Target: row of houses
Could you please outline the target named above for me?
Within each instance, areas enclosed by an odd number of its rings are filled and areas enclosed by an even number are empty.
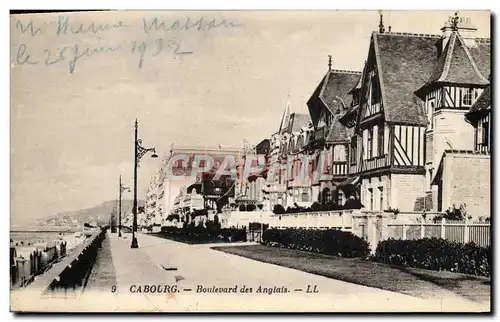
[[[491,147],[490,40],[474,36],[477,30],[469,20],[455,15],[442,27],[440,35],[386,32],[382,20],[379,30],[372,33],[366,61],[363,70],[357,71],[334,69],[330,55],[326,73],[314,90],[307,103],[309,114],[292,113],[287,104],[278,131],[269,138],[269,171],[265,172],[266,187],[262,202],[268,202],[270,209],[279,204],[285,207],[308,207],[314,202],[340,208],[350,199],[359,200],[363,209],[377,211],[420,212],[441,212],[454,205],[465,205],[470,214],[477,217],[490,215],[490,157]],[[298,175],[304,167],[309,175]]]
[[[490,89],[491,40],[476,37],[476,28],[469,19],[454,15],[444,25],[438,35],[386,31],[381,17],[379,30],[372,33],[366,60],[362,70],[346,70],[334,68],[331,55],[324,76],[317,85],[312,84],[310,97],[307,102],[308,114],[293,113],[288,103],[275,133],[251,148],[247,142],[243,148],[203,148],[173,147],[156,176],[152,179],[147,199],[146,210],[160,225],[173,213],[186,213],[209,208],[215,215],[225,209],[274,211],[279,204],[284,208],[330,209],[361,208],[371,211],[416,212],[441,212],[454,205],[466,205],[467,212],[475,217],[490,217],[491,94]],[[239,168],[248,155],[265,155],[266,167],[246,179],[223,178],[213,181],[210,175],[205,179],[202,175],[187,181],[177,182],[168,178],[166,168],[177,154],[188,153],[192,155],[202,153],[221,156],[231,154],[236,155]],[[179,163],[180,170],[191,170],[191,163]]]

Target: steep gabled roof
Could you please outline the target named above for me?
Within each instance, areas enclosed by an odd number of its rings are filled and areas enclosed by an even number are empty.
[[[453,31],[448,41],[445,49],[439,58],[429,79],[424,86],[425,87],[432,84],[439,83],[446,83],[474,85],[485,85],[489,83],[487,79],[481,73],[470,50],[459,33],[455,31]],[[476,56],[481,62],[482,69],[489,68],[489,66],[485,67],[484,57],[478,57],[487,53],[483,50],[475,51]],[[483,47],[483,45],[478,45],[478,47]]]
[[[483,92],[476,101],[471,107],[469,111],[467,112],[466,117],[469,118],[478,112],[483,111],[490,110],[491,108],[491,98],[490,85],[488,85],[484,90]]]
[[[491,46],[489,38],[476,38],[476,46],[468,49],[473,58],[474,61],[481,75],[489,80],[491,72]]]
[[[385,121],[397,123],[407,123],[426,126],[426,118],[420,101],[413,91],[425,84],[433,70],[436,60],[435,44],[440,37],[434,35],[399,33],[382,33],[374,32],[372,36],[381,90]]]
[[[290,120],[288,124],[285,128],[284,131],[286,133],[293,133],[300,132],[302,127],[303,127],[307,126],[310,121],[310,116],[307,114],[302,114],[292,113],[290,116]]]
[[[348,128],[342,124],[339,120],[342,116],[342,114],[337,114],[334,118],[333,122],[330,126],[325,140],[329,143],[349,143],[354,132],[352,128]]]
[[[349,91],[357,82],[361,73],[357,71],[339,70],[329,70],[326,74],[313,93],[307,104],[313,125],[316,126],[320,117],[322,110],[326,108],[332,112],[336,107],[344,108],[343,104],[347,104],[349,97]]]
[[[358,80],[355,86],[350,89],[352,90],[349,90],[348,94],[351,94],[355,92],[360,90],[362,85],[362,75],[363,77],[362,72],[359,76]]]

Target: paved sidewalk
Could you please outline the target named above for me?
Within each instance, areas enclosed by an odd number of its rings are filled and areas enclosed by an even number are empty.
[[[118,285],[117,288],[118,292],[122,292],[129,293],[131,285],[137,285],[170,284],[175,283],[175,279],[164,269],[160,265],[156,265],[154,261],[141,248],[135,249],[130,248],[131,238],[131,234],[123,234],[122,239],[115,234],[107,234],[110,241],[113,265],[115,269],[116,280]]]

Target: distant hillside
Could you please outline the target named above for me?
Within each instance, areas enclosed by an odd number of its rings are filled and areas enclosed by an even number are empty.
[[[70,223],[74,220],[78,220],[80,224],[96,221],[98,225],[104,225],[109,223],[110,217],[113,211],[117,214],[117,200],[109,200],[90,208],[73,211],[62,212],[45,218],[39,221],[52,222],[57,221],[60,223]],[[122,215],[131,211],[133,203],[133,200],[122,200]],[[138,200],[138,207],[144,206],[144,200]]]

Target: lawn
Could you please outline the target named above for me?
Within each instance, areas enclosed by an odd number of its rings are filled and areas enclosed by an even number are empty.
[[[230,247],[214,246],[213,249],[263,262],[269,263],[348,282],[405,294],[422,298],[429,298],[444,297],[451,292],[464,297],[471,301],[478,302],[490,301],[490,295],[491,287],[489,278],[442,271],[434,271],[412,268],[393,266],[356,258],[349,259],[290,249],[257,245],[237,246]]]

